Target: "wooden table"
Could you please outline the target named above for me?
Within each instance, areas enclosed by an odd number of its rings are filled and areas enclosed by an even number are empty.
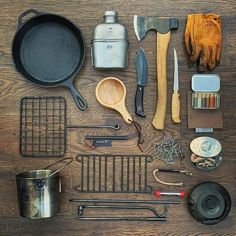
[[[135,131],[133,127],[126,125],[116,112],[101,107],[96,100],[94,93],[97,84],[103,77],[112,76],[120,78],[125,84],[127,88],[127,98],[126,103],[129,111],[142,126],[145,139],[143,146],[145,154],[151,155],[153,151],[153,144],[166,135],[176,136],[181,138],[185,158],[174,163],[173,167],[182,168],[187,168],[193,172],[193,177],[178,176],[178,179],[184,180],[188,191],[202,181],[215,181],[225,186],[231,195],[233,204],[236,199],[236,191],[235,180],[236,176],[235,119],[236,84],[235,80],[236,62],[235,57],[236,51],[235,47],[236,29],[235,25],[236,17],[236,4],[234,0],[204,1],[165,0],[157,1],[114,1],[78,1],[74,0],[66,1],[53,0],[43,1],[20,1],[0,0],[0,11],[0,95],[0,133],[0,235],[160,235],[185,235],[189,234],[194,235],[234,235],[236,231],[235,210],[234,204],[226,220],[215,226],[205,226],[195,221],[191,216],[187,208],[187,198],[179,205],[169,207],[169,221],[152,223],[138,222],[81,222],[76,219],[76,205],[68,202],[69,198],[84,197],[101,197],[155,199],[153,195],[87,194],[78,194],[74,189],[79,180],[78,163],[75,162],[61,173],[63,188],[63,192],[60,197],[61,207],[60,214],[53,218],[41,220],[30,220],[19,217],[16,191],[15,176],[19,172],[36,168],[41,168],[58,159],[54,158],[22,158],[19,153],[19,108],[20,99],[25,96],[43,96],[49,94],[55,96],[64,96],[68,104],[68,112],[67,122],[73,124],[93,124],[109,122],[118,122],[123,126],[119,134],[129,134],[132,138],[127,142],[115,143],[113,148],[101,148],[92,150],[84,146],[84,134],[101,134],[100,130],[76,130],[68,132],[68,149],[67,156],[75,157],[79,153],[109,153],[140,154],[140,150],[136,146]],[[223,164],[218,169],[208,173],[197,170],[189,161],[190,155],[189,145],[192,139],[198,136],[194,131],[187,129],[187,114],[186,110],[187,92],[190,88],[190,78],[196,71],[196,67],[188,68],[186,55],[184,51],[183,34],[187,14],[197,12],[214,12],[222,15],[223,31],[223,45],[221,65],[214,71],[221,76],[222,105],[224,112],[224,130],[214,131],[213,137],[217,138],[223,144]],[[80,27],[84,34],[86,42],[86,60],[74,83],[88,101],[89,109],[85,112],[80,112],[76,107],[69,92],[65,88],[46,89],[30,84],[15,71],[11,56],[11,45],[13,36],[17,29],[17,18],[21,13],[29,8],[33,8],[43,12],[50,12],[62,15],[71,20]],[[171,35],[168,56],[168,91],[170,96],[172,91],[173,77],[173,48],[176,48],[179,59],[181,106],[182,124],[178,125],[172,124],[170,113],[170,98],[168,102],[166,121],[166,127],[163,132],[154,130],[151,124],[156,104],[156,68],[155,64],[156,52],[156,37],[154,32],[150,32],[142,42],[137,42],[133,29],[133,14],[155,16],[174,16],[179,18],[180,22],[179,29]],[[97,71],[92,68],[90,54],[90,43],[94,26],[101,22],[104,11],[110,9],[118,11],[119,15],[119,22],[124,24],[128,28],[130,44],[128,68],[124,71]],[[148,86],[145,90],[145,111],[147,115],[146,119],[136,117],[134,113],[134,98],[136,87],[136,75],[134,63],[135,52],[141,45],[147,53],[149,68]],[[171,167],[159,160],[155,160],[149,168],[148,180],[155,188],[160,187],[153,181],[151,170],[157,167]],[[118,133],[105,130],[102,134],[117,134]],[[172,188],[169,190],[178,190],[178,188]],[[163,187],[165,191],[169,187]]]

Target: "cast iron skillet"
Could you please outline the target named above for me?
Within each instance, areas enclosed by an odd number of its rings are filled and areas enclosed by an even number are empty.
[[[18,29],[13,39],[12,54],[16,69],[28,80],[38,85],[50,87],[63,86],[69,88],[76,103],[80,110],[84,110],[87,108],[87,104],[85,100],[76,89],[73,84],[73,80],[83,64],[85,53],[85,45],[82,34],[79,28],[75,26],[72,22],[65,18],[58,15],[46,13],[41,13],[33,9],[30,9],[20,15],[18,19]],[[34,16],[29,19],[24,21],[25,17],[33,14]]]

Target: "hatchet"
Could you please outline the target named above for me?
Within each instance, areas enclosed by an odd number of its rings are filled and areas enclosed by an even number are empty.
[[[134,15],[134,28],[137,39],[140,41],[144,38],[146,34],[149,30],[153,30],[157,31],[157,92],[158,94],[157,99],[157,103],[156,112],[152,124],[157,129],[164,129],[164,124],[166,111],[167,97],[167,84],[166,69],[166,65],[167,51],[170,38],[170,31],[178,28],[179,21],[177,18],[159,17],[150,17],[140,16]]]

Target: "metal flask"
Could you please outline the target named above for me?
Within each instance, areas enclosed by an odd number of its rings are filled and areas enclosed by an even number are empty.
[[[91,52],[92,64],[94,68],[101,69],[124,69],[127,65],[128,43],[129,45],[128,38],[128,34],[126,28],[117,22],[118,13],[114,11],[106,11],[104,15],[104,22],[96,26],[94,30],[91,48]]]
[[[23,172],[17,175],[16,176],[17,189],[19,208],[20,215],[27,218],[34,219],[38,219],[51,217],[55,215],[59,212],[59,194],[61,191],[60,178],[58,172],[61,170],[74,160],[71,158],[65,158],[43,169],[39,170],[35,170]],[[62,167],[56,170],[46,169],[60,162],[64,162],[66,159],[67,163]]]

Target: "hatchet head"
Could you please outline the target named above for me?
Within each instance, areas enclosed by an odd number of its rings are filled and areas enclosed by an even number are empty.
[[[135,15],[134,17],[134,21],[133,21],[135,33],[138,40],[139,41],[140,41],[144,38],[146,34],[149,30],[153,30],[157,31],[162,34],[168,33],[171,30],[178,29],[179,21],[177,18],[159,17],[151,17],[139,16]]]

